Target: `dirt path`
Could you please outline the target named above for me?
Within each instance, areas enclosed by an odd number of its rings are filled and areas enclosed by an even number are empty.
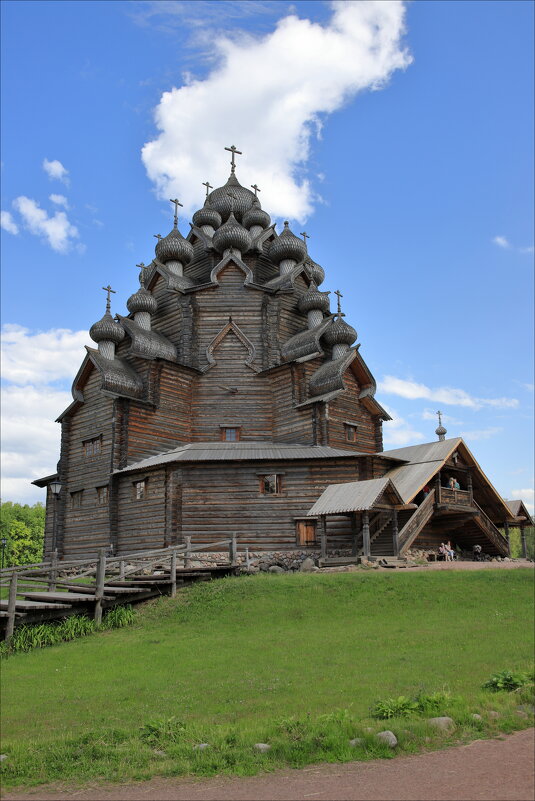
[[[155,779],[144,783],[124,785],[88,786],[76,789],[52,787],[8,793],[1,797],[7,801],[302,801],[451,801],[532,801],[535,796],[534,769],[535,729],[528,729],[500,739],[476,741],[470,744],[435,752],[392,759],[331,765],[317,765],[301,770],[290,770],[248,778],[177,779]]]
[[[487,562],[462,561],[446,562],[432,562],[422,565],[418,565],[407,568],[396,569],[379,567],[374,569],[377,572],[383,572],[392,574],[396,573],[422,571],[446,571],[467,570],[498,569],[535,568],[535,563],[529,560],[517,559],[504,562],[495,562],[491,561]],[[322,568],[316,575],[331,572],[360,572],[362,568],[355,566],[340,566],[334,567]]]

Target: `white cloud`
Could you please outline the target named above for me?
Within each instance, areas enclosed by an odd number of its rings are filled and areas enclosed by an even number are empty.
[[[50,161],[45,158],[42,165],[49,178],[55,180],[59,180],[65,184],[69,184],[68,171],[59,160],[54,160]]]
[[[502,236],[495,236],[491,241],[499,247],[506,249],[510,248],[510,244],[506,237]]]
[[[455,405],[477,409],[487,406],[499,408],[515,408],[519,405],[517,399],[504,397],[491,399],[473,397],[464,390],[450,387],[441,387],[433,389],[414,381],[401,379],[386,375],[379,384],[379,389],[381,393],[397,395],[410,400],[423,399],[435,401],[442,404]]]
[[[19,232],[19,229],[12,216],[10,212],[2,210],[0,214],[0,225],[2,229],[16,236]]]
[[[494,436],[502,430],[500,427],[490,427],[486,429],[475,430],[469,431],[461,431],[460,436],[467,440],[472,441],[485,440],[490,438]]]
[[[510,497],[511,500],[522,500],[529,511],[533,514],[535,507],[535,490],[532,488],[526,488],[522,489],[512,489]]]
[[[63,206],[67,210],[69,207],[68,199],[64,195],[58,194],[51,194],[49,197],[50,201],[57,205]]]
[[[72,244],[72,239],[78,238],[79,234],[77,228],[71,224],[64,211],[56,211],[53,216],[48,216],[47,212],[41,208],[36,201],[25,196],[20,196],[13,201],[13,205],[23,218],[26,228],[33,234],[44,237],[53,250],[62,253],[68,252]]]
[[[91,343],[87,331],[72,331],[68,329],[53,329],[41,332],[32,330],[15,324],[7,324],[2,327],[2,341],[1,346],[3,379],[18,385],[33,384],[41,384],[63,379],[73,379],[85,354],[83,345]]]
[[[410,424],[395,411],[392,407],[382,404],[385,409],[393,419],[386,422],[383,427],[383,440],[384,444],[392,447],[401,447],[405,445],[413,444],[417,441],[425,440],[425,436],[420,432],[413,429]]]
[[[218,58],[218,64],[205,80],[190,79],[187,84],[164,93],[155,111],[155,122],[160,132],[157,138],[144,145],[141,155],[147,171],[161,198],[180,196],[187,214],[200,205],[204,196],[202,182],[223,183],[223,147],[235,143],[244,154],[237,170],[241,182],[244,186],[257,182],[263,190],[262,203],[270,212],[302,221],[311,213],[315,196],[305,169],[310,153],[311,138],[319,133],[322,117],[339,109],[360,91],[381,89],[395,70],[406,68],[412,59],[401,43],[404,27],[405,7],[399,0],[371,0],[360,2],[337,0],[331,3],[333,14],[326,26],[290,15],[280,20],[274,31],[258,39],[239,31],[232,36],[219,34],[212,41],[212,50]]]

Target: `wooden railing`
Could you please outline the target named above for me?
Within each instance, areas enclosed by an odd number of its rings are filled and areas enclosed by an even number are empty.
[[[509,550],[507,540],[496,526],[479,505],[474,501],[474,506],[478,509],[479,515],[473,519],[482,528],[489,538],[502,554],[508,554]]]
[[[473,506],[473,501],[471,491],[457,489],[453,489],[446,487],[441,487],[440,492],[440,504],[448,504],[464,506]]]
[[[373,520],[370,526],[370,546],[377,538],[392,520],[392,512],[380,512]]]
[[[399,533],[399,552],[400,554],[408,549],[433,514],[435,499],[435,489],[431,491],[409,519]]]

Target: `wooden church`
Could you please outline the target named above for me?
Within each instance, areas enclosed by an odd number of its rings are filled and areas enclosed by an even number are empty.
[[[478,542],[487,554],[508,554],[507,526],[518,519],[490,483],[461,439],[447,439],[440,425],[436,442],[384,452],[381,425],[389,416],[375,398],[376,383],[355,342],[358,335],[342,314],[339,292],[334,310],[328,293],[320,289],[326,273],[308,254],[305,234],[296,237],[286,222],[279,235],[260,202],[257,187],[244,188],[235,176],[235,146],[227,184],[213,190],[208,183],[205,204],[193,216],[187,238],[180,234],[176,199],[173,230],[165,237],[158,236],[151,265],[140,265],[140,287],[127,299],[128,314],[111,316],[109,285],[106,312],[89,330],[97,348],[88,348],[72,387],[73,401],[57,420],[61,425],[61,452],[56,473],[32,483],[47,488],[46,555],[57,549],[59,557],[90,557],[103,547],[117,555],[181,543],[188,535],[193,543],[212,542],[236,534],[239,547],[258,551],[347,549],[348,553],[370,557],[404,554],[414,544],[435,549],[445,537],[466,550]]]

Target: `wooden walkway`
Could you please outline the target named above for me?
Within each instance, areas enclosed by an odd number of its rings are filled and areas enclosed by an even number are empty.
[[[119,604],[131,604],[164,594],[174,596],[178,586],[198,581],[205,581],[237,573],[237,551],[235,538],[192,548],[189,540],[184,545],[108,558],[102,549],[96,559],[68,561],[58,561],[56,554],[47,562],[22,567],[6,568],[0,571],[0,586],[9,587],[9,600],[0,600],[0,629],[7,641],[12,637],[15,626],[25,623],[36,623],[77,614],[91,615],[97,622],[101,621],[103,611]],[[229,554],[228,562],[215,564],[211,561],[202,566],[190,567],[191,560],[202,561],[207,555],[201,551],[228,548]]]

